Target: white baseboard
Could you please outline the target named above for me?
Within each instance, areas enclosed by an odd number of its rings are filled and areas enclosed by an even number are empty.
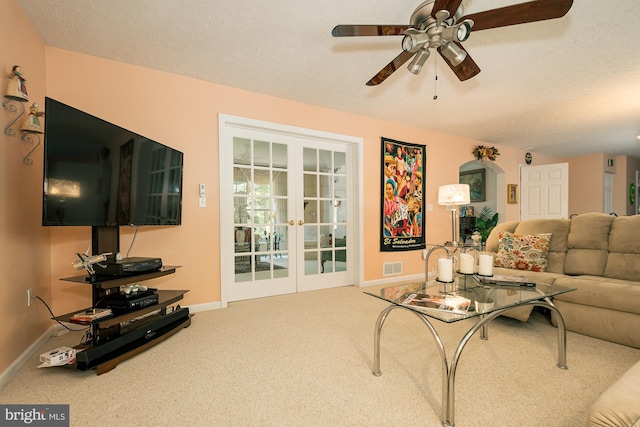
[[[39,353],[42,346],[48,341],[50,337],[56,333],[56,325],[54,325],[49,328],[37,339],[7,368],[0,374],[0,389],[4,387],[32,357]]]
[[[386,277],[383,279],[368,281],[359,286],[362,287],[372,286],[379,285],[383,285],[387,284],[391,285],[414,280],[418,281],[422,280],[424,282],[425,276],[422,272],[422,274],[407,275],[388,277]]]
[[[212,310],[220,309],[221,307],[221,303],[219,302],[212,302],[210,303],[198,304],[187,306],[189,308],[189,312],[192,313],[202,312]]]

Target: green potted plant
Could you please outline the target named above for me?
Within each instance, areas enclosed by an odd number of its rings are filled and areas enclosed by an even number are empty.
[[[476,219],[475,224],[475,231],[479,232],[482,238],[482,243],[486,242],[489,235],[498,222],[498,213],[493,214],[491,209],[487,206],[484,206]]]

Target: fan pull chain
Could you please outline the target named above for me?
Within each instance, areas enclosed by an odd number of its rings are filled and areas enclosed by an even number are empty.
[[[434,63],[435,72],[434,87],[434,94],[433,99],[434,101],[438,99],[437,92],[437,88],[438,74],[437,59],[438,61],[437,55],[434,55],[435,58]]]

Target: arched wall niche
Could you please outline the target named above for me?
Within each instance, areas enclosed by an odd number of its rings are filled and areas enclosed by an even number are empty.
[[[485,206],[489,207],[493,213],[498,212],[498,221],[503,222],[505,217],[506,209],[506,190],[507,186],[506,181],[506,173],[500,166],[490,161],[486,163],[476,160],[472,160],[459,166],[459,172],[466,172],[481,169],[485,169],[485,179],[486,197],[485,201],[473,202],[468,206],[473,206],[474,211],[474,215],[478,215]]]

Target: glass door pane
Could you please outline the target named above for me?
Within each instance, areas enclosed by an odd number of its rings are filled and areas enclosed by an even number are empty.
[[[288,148],[285,144],[270,141],[233,137],[234,213],[234,260],[235,272],[234,279],[235,283],[262,281],[289,277],[290,273],[289,261],[288,208],[287,198],[289,193],[287,164]]]
[[[332,151],[318,148],[304,147],[303,152],[304,165],[303,170],[304,240],[304,276],[347,271],[347,179],[346,154],[341,151]]]

